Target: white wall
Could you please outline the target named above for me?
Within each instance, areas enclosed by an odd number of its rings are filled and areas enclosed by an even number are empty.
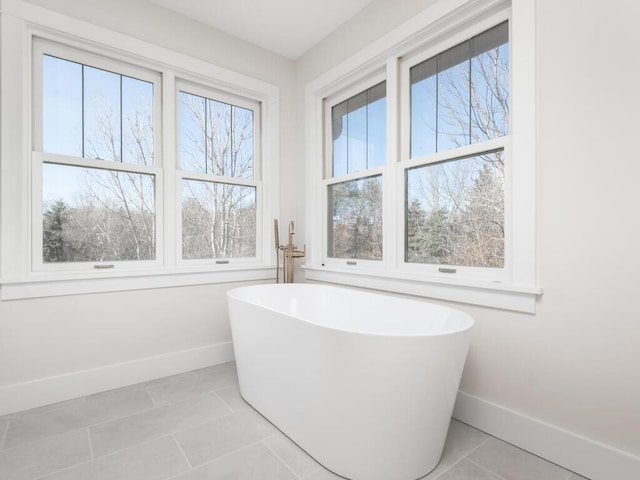
[[[228,344],[231,340],[224,293],[238,283],[186,287],[0,302],[0,403],[14,399],[12,392],[28,387],[25,382],[185,351],[207,346]],[[33,0],[32,3],[78,18],[276,85],[280,88],[281,167],[284,172],[293,160],[293,147],[287,138],[295,126],[294,91],[294,62],[193,21],[183,18],[143,0]],[[292,217],[293,202],[284,194],[280,200],[284,217]],[[29,398],[24,407],[39,399]],[[23,385],[18,389],[12,389],[17,383]],[[36,397],[39,389],[31,390]]]
[[[460,390],[481,399],[617,449],[640,456],[640,307],[636,298],[640,268],[640,190],[638,186],[640,171],[636,145],[640,126],[640,98],[637,79],[640,74],[640,45],[637,36],[640,3],[634,0],[611,2],[572,0],[537,0],[537,40],[538,176],[539,194],[537,202],[539,282],[544,288],[535,316],[456,304],[474,316],[477,324]],[[298,103],[303,104],[303,86],[411,17],[413,13],[434,3],[429,0],[377,1],[302,57],[298,63]]]

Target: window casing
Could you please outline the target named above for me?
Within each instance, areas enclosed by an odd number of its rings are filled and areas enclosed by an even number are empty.
[[[265,218],[277,218],[279,171],[279,92],[277,86],[69,17],[59,16],[41,7],[17,0],[4,3],[0,20],[0,86],[0,139],[0,298],[4,300],[25,298],[267,279],[275,277],[275,259]],[[216,174],[179,169],[179,90],[184,86],[202,88],[201,94],[253,116],[250,146],[253,177]],[[185,180],[249,191],[251,217],[250,247],[237,250],[238,254],[205,258],[182,258],[182,184]],[[54,200],[87,195],[80,191],[89,184],[102,191],[89,206],[102,213],[106,204],[119,215],[103,216],[102,221],[116,230],[137,232],[128,236],[106,235],[76,212],[73,235],[64,233],[65,212]],[[95,130],[95,115],[87,110],[93,85],[110,85],[102,99],[108,110],[110,148],[102,148],[85,132]],[[74,81],[51,81],[50,72],[44,72],[42,59],[77,72]],[[134,137],[130,123],[142,127],[142,109],[131,108],[132,100],[143,95],[151,99],[145,109],[149,128],[140,128]],[[139,202],[116,203],[108,188],[127,182],[124,197],[137,195]],[[92,250],[82,246],[81,226],[106,240]],[[44,91],[43,75],[48,75],[47,88],[57,87],[63,95],[54,100]],[[74,141],[61,144],[57,139],[75,129]],[[53,121],[50,112],[64,106],[66,110]],[[131,215],[123,214],[127,206],[134,209]],[[91,216],[88,205],[81,213]],[[139,147],[133,155],[131,145]]]
[[[321,212],[314,204],[326,205],[327,161],[331,156],[327,139],[328,128],[326,102],[357,85],[372,85],[381,79],[378,73],[382,67],[387,85],[387,163],[381,167],[383,195],[383,262],[338,261],[327,256],[326,239],[322,249],[310,249],[305,267],[307,279],[346,284],[528,312],[534,312],[536,297],[542,291],[536,284],[535,253],[535,183],[534,18],[530,4],[524,0],[487,1],[467,2],[460,10],[451,2],[441,2],[379,40],[375,45],[307,85],[307,197],[308,237],[328,233],[326,210]],[[412,81],[438,77],[438,61],[444,72],[464,60],[470,72],[469,64],[488,51],[495,53],[497,47],[508,60],[508,71],[503,71],[508,88],[507,114],[490,135],[479,134],[478,122],[467,107],[467,121],[460,133],[464,141],[455,141],[455,135],[447,135],[446,123],[436,117],[431,145],[420,145],[418,136],[412,134]],[[468,173],[459,183],[468,190],[467,199],[492,191],[491,201],[476,205],[475,213],[481,222],[458,222],[450,231],[483,233],[483,254],[474,257],[464,254],[460,244],[445,248],[448,244],[435,238],[416,238],[416,228],[429,216],[414,203],[421,183],[443,184],[438,179],[456,171]],[[324,156],[319,156],[319,125],[324,125]],[[432,212],[434,223],[443,212]],[[508,29],[507,42],[495,38],[504,36]],[[492,217],[487,213],[492,209],[497,211]],[[435,66],[424,65],[432,59]],[[423,248],[431,241],[431,250]]]

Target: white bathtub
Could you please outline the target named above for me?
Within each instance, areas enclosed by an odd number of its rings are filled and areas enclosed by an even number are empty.
[[[227,293],[240,392],[243,398],[322,465],[337,474],[353,480],[414,480],[429,473],[440,460],[469,344],[473,319],[463,312],[423,302],[329,286],[302,284],[273,284],[236,288]]]

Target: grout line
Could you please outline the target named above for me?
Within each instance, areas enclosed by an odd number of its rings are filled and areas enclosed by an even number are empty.
[[[188,465],[190,470],[193,470],[194,468],[179,442],[175,436],[174,433],[171,433],[171,437],[177,446],[177,447],[182,454]]]
[[[285,460],[266,443],[266,440],[275,436],[275,434],[274,434],[262,440],[262,442],[265,446],[287,469],[292,472],[293,475],[297,478],[301,478],[301,475],[298,475]]]
[[[2,438],[0,438],[0,451],[4,451],[4,447],[6,440],[7,439],[10,427],[11,427],[12,419],[8,419],[5,431],[3,434]]]
[[[90,431],[88,426],[86,429],[88,440],[89,447],[91,459],[95,459],[95,455],[94,455]]]
[[[467,457],[480,448],[492,438],[491,436],[487,436],[487,438],[483,439],[480,443],[471,449],[465,454],[446,468],[436,476],[428,480],[436,480],[441,477],[447,472],[460,463],[464,460],[469,458]]]
[[[259,440],[259,441],[249,444],[227,453],[215,458],[202,463],[193,468],[193,470],[197,470],[205,466],[218,461],[241,451],[257,445],[263,442],[263,440]],[[187,472],[182,472],[166,479],[164,480],[171,480],[181,476]]]
[[[470,459],[466,458],[467,461],[482,469],[483,470],[488,472],[496,477],[501,480],[508,480],[503,477],[499,475],[499,474],[476,462]]]

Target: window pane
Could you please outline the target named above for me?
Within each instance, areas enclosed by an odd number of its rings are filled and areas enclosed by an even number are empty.
[[[90,67],[84,65],[84,157],[114,161],[121,161],[121,84],[121,76],[110,72]]]
[[[122,76],[122,154],[124,163],[131,163],[149,165],[153,165],[154,151],[153,120],[154,116],[153,99],[153,83],[143,81],[129,77]]]
[[[379,84],[332,107],[332,176],[338,176],[359,171],[382,165],[386,162],[386,81]]]
[[[254,111],[184,92],[179,92],[179,142],[180,168],[184,170],[238,178],[254,179]]]
[[[332,156],[332,163],[333,167],[332,176],[340,176],[348,173],[348,142],[347,101],[345,101],[332,107],[332,137],[333,141]]]
[[[179,92],[178,98],[179,102],[179,145],[180,167],[183,170],[202,172],[208,172],[207,163],[205,125],[205,98],[183,92]]]
[[[381,166],[386,163],[386,83],[381,83],[367,91],[367,168]]]
[[[364,178],[328,186],[329,228],[328,256],[336,258],[352,258],[378,260],[382,260],[382,176]]]
[[[411,94],[411,159],[506,135],[508,131],[509,87],[509,64],[508,23],[505,22],[415,66],[410,69]]]
[[[406,170],[406,242],[405,261],[412,263],[421,263],[500,268],[504,266],[504,194],[503,151],[498,151],[468,158],[414,168]]]
[[[410,69],[411,83],[411,159],[436,152],[437,114],[437,61],[435,57]]]
[[[469,144],[470,113],[469,62],[469,42],[466,42],[444,52],[438,56],[438,80],[437,146],[438,152]]]
[[[506,135],[508,131],[509,103],[509,63],[508,24],[505,22],[476,37],[471,40],[472,53],[471,66],[471,98],[472,104],[471,127],[472,143]]]
[[[141,260],[155,260],[155,177],[150,175],[44,163],[43,169],[43,263],[68,262],[87,262]]]
[[[153,165],[154,159],[154,113],[153,109],[154,95],[153,83],[50,56],[43,55],[43,126],[42,139],[44,152],[120,162]]]
[[[348,134],[348,173],[365,170],[367,167],[367,99],[366,91],[347,100],[348,110],[347,116]]]
[[[183,259],[256,257],[256,187],[191,180],[184,180],[182,187],[182,241]]]
[[[49,153],[76,156],[82,156],[83,152],[82,105],[82,65],[46,55],[43,58],[43,117],[42,121],[43,137],[43,151]]]

